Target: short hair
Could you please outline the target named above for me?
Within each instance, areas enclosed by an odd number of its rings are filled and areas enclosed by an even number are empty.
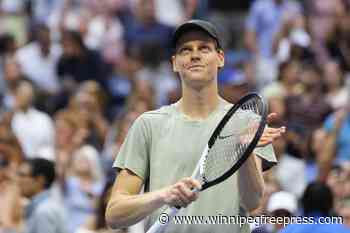
[[[302,197],[301,201],[304,211],[305,215],[309,214],[313,212],[319,212],[326,215],[329,215],[333,207],[333,194],[329,186],[321,182],[311,182],[306,188]]]
[[[9,34],[5,33],[7,34],[4,34],[0,35],[0,55],[2,55],[6,53],[10,50],[11,44],[15,44],[16,43],[15,39],[13,35]]]
[[[87,49],[84,42],[82,35],[81,36],[80,32],[73,30],[65,30],[62,34],[62,40],[67,40],[71,41],[76,45],[80,47],[81,49],[86,50],[88,50]]]
[[[284,78],[286,70],[291,66],[300,64],[295,60],[288,60],[286,61],[285,61],[279,64],[278,71],[279,69],[278,78],[276,78],[280,81]]]
[[[32,158],[34,159],[29,159],[26,161],[31,168],[31,176],[34,177],[43,176],[45,179],[45,183],[44,185],[45,189],[49,189],[54,181],[56,177],[55,167],[54,163],[46,159],[40,158]]]
[[[34,34],[35,39],[38,39],[38,34],[42,32],[47,33],[50,35],[50,28],[45,24],[37,24],[35,27],[33,32]]]

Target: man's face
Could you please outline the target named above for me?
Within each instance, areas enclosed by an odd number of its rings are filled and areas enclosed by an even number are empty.
[[[72,58],[76,57],[78,52],[76,51],[78,50],[77,46],[71,38],[67,37],[62,40],[62,44],[63,52],[66,57]]]
[[[24,164],[21,164],[17,172],[19,185],[21,192],[21,194],[25,197],[30,198],[34,196],[38,191],[38,185],[37,178],[33,177],[30,165],[26,163],[22,163]]]
[[[17,104],[19,108],[27,108],[31,106],[33,102],[34,98],[34,92],[33,88],[30,83],[25,82],[21,82],[17,88],[16,91],[15,95],[16,99],[16,104]]]
[[[50,33],[48,29],[40,29],[38,33],[38,41],[41,46],[45,49],[48,50],[50,48],[51,42]]]
[[[193,31],[184,34],[179,40],[177,46],[175,54],[172,58],[173,68],[174,72],[178,72],[183,82],[191,86],[195,85],[197,88],[199,84],[201,86],[216,80],[218,69],[224,65],[224,53],[220,50],[217,49],[215,41],[210,36],[203,32],[199,31]]]

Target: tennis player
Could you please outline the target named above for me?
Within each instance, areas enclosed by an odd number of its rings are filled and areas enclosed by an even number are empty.
[[[278,128],[266,128],[253,154],[245,163],[238,172],[222,183],[206,190],[199,195],[189,191],[193,188],[200,188],[200,183],[190,177],[212,132],[218,123],[232,105],[219,96],[217,80],[218,72],[224,65],[224,53],[215,27],[210,22],[199,20],[191,20],[179,26],[176,30],[173,37],[174,53],[172,57],[172,63],[173,71],[179,74],[182,86],[182,97],[177,103],[163,107],[157,110],[144,113],[134,122],[120,150],[114,165],[119,171],[106,212],[106,220],[110,227],[115,228],[128,227],[147,217],[146,229],[154,223],[167,205],[186,207],[181,209],[178,215],[183,216],[246,216],[248,212],[257,208],[264,192],[264,183],[262,171],[277,163],[271,143],[285,131],[284,127]],[[248,224],[241,226],[237,224],[176,224],[171,222],[164,232],[183,233],[209,233],[218,232],[243,233],[250,232]],[[267,119],[272,120],[276,114],[270,114]],[[145,194],[139,194],[144,185]]]

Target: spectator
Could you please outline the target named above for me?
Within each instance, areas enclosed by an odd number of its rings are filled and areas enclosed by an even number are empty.
[[[14,37],[11,35],[6,33],[2,34],[0,31],[0,93],[6,92],[5,91],[6,89],[4,77],[4,71],[5,61],[7,57],[12,57],[16,50],[16,43]]]
[[[242,96],[248,93],[249,89],[249,87],[246,76],[243,71],[237,69],[229,68],[224,68],[220,73],[218,77],[219,87],[220,92],[223,98],[227,100],[232,103],[236,103],[239,99]]]
[[[343,206],[344,202],[350,195],[349,184],[350,184],[349,179],[349,172],[345,167],[344,165],[340,166],[336,165],[334,165],[331,170],[325,181],[327,184],[331,189],[334,195],[335,204],[334,207],[335,211],[340,211]]]
[[[207,14],[210,21],[217,25],[221,33],[222,41],[224,48],[231,48],[238,49],[242,48],[243,43],[241,36],[244,32],[244,22],[246,18],[248,10],[250,6],[252,1],[249,0],[245,1],[236,1],[214,0],[207,0],[208,10]]]
[[[349,41],[350,35],[350,13],[346,13],[336,18],[336,25],[334,29],[327,35],[326,40],[326,50],[330,59],[336,60],[339,64],[341,69],[346,72],[350,72],[350,59],[349,61],[350,47]]]
[[[160,23],[174,27],[192,18],[195,12],[196,8],[200,1],[196,0],[173,1],[171,0],[155,0],[155,14],[157,19]],[[173,9],[171,11],[167,10],[169,9]]]
[[[0,164],[4,167],[9,166],[13,168],[17,168],[24,158],[24,155],[19,141],[14,134],[11,129],[8,122],[7,122],[3,120],[0,123]]]
[[[55,141],[54,145],[44,148],[40,150],[40,154],[45,154],[56,161],[56,167],[58,178],[61,182],[64,182],[64,178],[67,172],[69,172],[72,164],[73,154],[79,149],[86,144],[88,133],[86,122],[82,120],[80,115],[74,112],[68,111],[61,111],[56,113],[54,118],[55,120]]]
[[[15,55],[14,54],[17,48],[16,42],[14,38],[11,34],[5,33],[0,33],[0,56],[3,57]]]
[[[286,110],[289,132],[295,133],[300,138],[293,140],[292,144],[299,144],[303,141],[303,145],[298,149],[299,156],[306,156],[306,143],[308,139],[312,134],[313,131],[322,125],[323,121],[332,110],[326,101],[323,92],[324,85],[321,70],[316,66],[313,65],[309,66],[305,66],[302,70],[300,77],[304,91],[298,95],[290,96],[286,99]]]
[[[30,200],[30,203],[26,206],[25,215],[25,232],[46,233],[67,233],[66,226],[67,221],[64,210],[60,204],[50,198],[50,194],[49,190],[55,179],[55,168],[53,163],[47,160],[39,158],[33,158],[35,159],[30,159],[23,163],[18,170],[18,175],[19,177],[18,184],[21,190],[22,195]]]
[[[128,97],[132,94],[135,87],[135,83],[136,75],[143,65],[142,64],[138,54],[133,51],[127,50],[122,59],[117,62],[113,65],[113,70],[111,75],[107,77],[106,84],[106,90],[108,94],[109,100],[107,112],[109,119],[114,119],[119,113],[123,111],[127,102]]]
[[[22,219],[23,211],[23,202],[21,201],[21,197],[19,188],[14,178],[15,176],[15,172],[23,160],[23,153],[19,143],[17,139],[11,130],[9,122],[5,121],[9,119],[2,119],[0,123],[0,201],[2,209],[0,213],[0,232],[9,232],[13,231],[20,232],[23,228],[23,223]]]
[[[323,66],[323,70],[326,88],[326,99],[328,103],[332,106],[332,108],[336,110],[341,108],[345,106],[347,101],[348,93],[345,86],[344,74],[340,67],[338,63],[334,61],[329,61]]]
[[[36,28],[34,36],[36,40],[19,49],[16,53],[16,59],[24,75],[33,82],[38,89],[45,97],[54,95],[58,93],[60,89],[60,84],[57,76],[55,70],[58,60],[60,56],[61,52],[60,48],[56,44],[52,44],[50,34],[49,28],[43,25],[36,26]]]
[[[21,197],[20,190],[18,185],[13,178],[13,174],[9,175],[9,173],[13,173],[11,167],[1,163],[0,168],[0,202],[2,203],[1,207],[2,209],[0,213],[0,232],[22,232],[24,223],[22,217],[24,213],[23,206],[23,201]]]
[[[308,31],[307,26],[307,20],[305,16],[301,15],[298,15],[293,18],[284,22],[281,29],[276,35],[273,42],[273,48],[272,48],[278,62],[283,62],[289,59],[292,60],[296,60],[300,62],[313,62],[315,58],[311,46],[311,37]]]
[[[168,104],[168,97],[171,92],[175,90],[180,86],[178,80],[176,80],[175,76],[171,70],[170,64],[161,60],[163,50],[161,46],[155,42],[147,42],[142,45],[140,49],[141,63],[144,64],[144,68],[143,68],[136,73],[135,80],[136,84],[144,85],[148,86],[154,91],[154,95],[156,107],[159,107],[163,105]]]
[[[269,199],[267,207],[267,210],[270,216],[276,219],[277,218],[282,218],[280,217],[289,218],[293,216],[296,215],[298,206],[297,199],[295,196],[287,192],[283,191],[279,191],[272,194]],[[281,231],[285,226],[284,224],[277,224],[279,223],[271,224],[272,223],[264,225],[263,226],[253,230],[252,233],[276,233]]]
[[[264,97],[268,99],[275,98],[275,97],[280,98],[285,98],[299,94],[301,90],[300,87],[300,80],[299,75],[301,70],[300,63],[294,60],[289,60],[284,62],[279,65],[278,80],[269,84],[264,88],[263,88],[261,92]]]
[[[155,5],[154,0],[137,0],[133,9],[134,17],[125,25],[126,31],[124,40],[127,42],[126,46],[132,49],[139,50],[144,43],[152,42],[159,45],[163,49],[164,53],[160,55],[162,59],[169,56],[171,47],[170,44],[171,37],[173,32],[173,28],[158,22],[155,15]]]
[[[260,88],[275,79],[276,73],[277,72],[276,61],[273,59],[272,46],[273,41],[276,34],[281,28],[284,22],[298,15],[301,7],[294,2],[289,0],[284,1],[280,0],[258,0],[253,3],[250,9],[249,15],[246,22],[245,43],[249,51],[256,59],[256,63],[258,86]],[[268,72],[266,69],[268,66]]]
[[[75,232],[77,228],[87,223],[88,219],[92,216],[95,211],[96,201],[100,197],[104,183],[104,176],[97,151],[92,147],[87,145],[82,147],[73,154],[72,162],[70,171],[66,174],[64,192],[64,202],[68,212],[68,217],[70,220],[68,224],[68,228],[69,232]]]
[[[307,156],[306,157],[306,182],[308,183],[314,181],[318,179],[322,181],[325,179],[321,178],[321,176],[323,167],[322,160],[324,153],[328,153],[327,150],[327,146],[325,145],[325,141],[326,135],[322,127],[320,127],[313,131],[311,136],[307,142],[308,145],[306,151]]]
[[[323,164],[321,167],[322,171],[328,174],[327,171],[332,164],[340,164],[346,161],[350,160],[349,154],[350,146],[349,140],[348,140],[350,132],[349,131],[349,116],[348,105],[345,107],[337,111],[331,115],[325,120],[323,128],[326,135],[326,138],[324,142],[324,153],[322,156],[322,160]]]
[[[114,182],[111,181],[107,182],[98,201],[97,210],[95,214],[89,220],[85,225],[80,227],[75,233],[125,233],[129,232],[125,229],[115,230],[108,229],[105,219],[105,214],[108,201],[109,200],[113,184],[113,183]]]
[[[107,133],[108,123],[104,116],[104,108],[103,91],[100,85],[94,81],[85,81],[80,85],[79,89],[72,97],[69,102],[68,109],[76,114],[80,116],[81,123],[82,123],[86,126],[87,134],[87,143],[91,144],[100,151],[104,143],[105,139]]]
[[[60,8],[63,1],[61,0],[53,0],[51,1],[35,1],[31,2],[31,10],[30,14],[32,18],[32,26],[35,27],[35,25],[41,24],[49,22],[51,18],[54,13],[54,11]]]
[[[344,1],[340,0],[330,1],[320,0],[307,0],[305,6],[305,11],[307,12],[309,20],[308,21],[311,36],[313,39],[312,47],[315,54],[317,64],[320,65],[324,64],[331,57],[326,48],[327,38],[330,33],[334,32],[336,25],[337,19],[343,15],[344,15],[345,11]]]
[[[0,94],[1,98],[1,108],[3,108],[3,110],[8,111],[12,110],[15,106],[15,101],[16,89],[19,83],[24,79],[24,75],[21,72],[18,64],[15,59],[11,57],[7,57],[4,61],[3,72],[4,81],[5,87],[4,85],[5,91]]]
[[[87,48],[84,43],[82,37],[78,32],[74,31],[65,31],[62,36],[62,41],[63,53],[59,60],[57,70],[60,80],[63,84],[64,91],[69,94],[76,90],[79,83],[88,80],[95,80],[103,86],[107,73],[107,68],[105,64],[102,60],[100,55],[98,51],[94,51]]]
[[[54,125],[52,120],[49,115],[36,109],[33,105],[35,94],[34,89],[31,83],[27,81],[20,81],[15,91],[15,106],[13,112],[13,117],[11,123],[12,128],[20,143],[23,149],[24,153],[27,158],[32,158],[36,156],[36,154],[41,148],[49,146],[53,146],[54,142]],[[34,126],[41,126],[39,127],[32,127]]]
[[[136,111],[128,111],[120,115],[114,122],[109,132],[104,148],[102,155],[103,155],[103,160],[105,169],[103,170],[107,171],[107,175],[110,170],[112,174],[114,171],[110,166],[111,162],[115,161],[116,156],[118,153],[119,149],[123,143],[129,129],[133,123],[136,119],[141,113],[140,113]]]
[[[303,209],[305,217],[313,217],[315,224],[290,224],[280,232],[282,233],[299,232],[297,233],[322,232],[331,232],[344,233],[349,231],[344,225],[338,224],[319,224],[321,217],[327,217],[331,216],[331,212],[334,204],[333,195],[330,188],[324,184],[315,182],[308,185],[303,195],[301,202]]]
[[[306,176],[305,172],[306,168],[306,162],[301,158],[297,158],[296,156],[292,155],[287,152],[287,137],[282,137],[275,141],[274,146],[275,151],[278,160],[278,164],[274,170],[273,170],[276,178],[282,190],[289,192],[297,197],[301,196],[306,186]]]
[[[103,0],[98,2],[101,9],[101,13],[92,16],[91,20],[87,21],[87,31],[84,40],[86,44],[90,49],[99,50],[104,61],[109,64],[119,61],[122,57],[124,50],[124,43],[123,38],[125,30],[121,22],[118,17],[115,17],[116,12],[121,9],[126,4],[119,0]]]

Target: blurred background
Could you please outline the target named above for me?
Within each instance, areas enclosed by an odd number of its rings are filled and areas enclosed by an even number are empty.
[[[18,171],[26,159],[41,158],[55,163],[56,177],[50,189],[51,196],[65,210],[67,233],[109,232],[103,219],[105,206],[115,174],[112,164],[131,124],[143,112],[177,101],[181,95],[179,80],[171,70],[170,57],[172,52],[170,42],[173,30],[179,23],[192,18],[206,19],[212,22],[219,28],[225,49],[226,65],[220,72],[218,80],[221,96],[234,103],[246,92],[257,91],[268,101],[270,112],[278,112],[278,117],[273,126],[287,126],[287,133],[273,144],[280,164],[265,173],[266,193],[262,207],[252,214],[278,216],[307,215],[316,212],[322,215],[343,217],[345,227],[350,230],[350,0],[245,0],[239,1],[217,0],[0,0],[0,232],[23,232],[26,227],[26,208],[30,200],[23,192]],[[283,226],[267,226],[259,230],[266,232],[278,232]],[[117,231],[142,233],[142,226]],[[316,196],[320,197],[313,206],[307,206],[315,200]]]

